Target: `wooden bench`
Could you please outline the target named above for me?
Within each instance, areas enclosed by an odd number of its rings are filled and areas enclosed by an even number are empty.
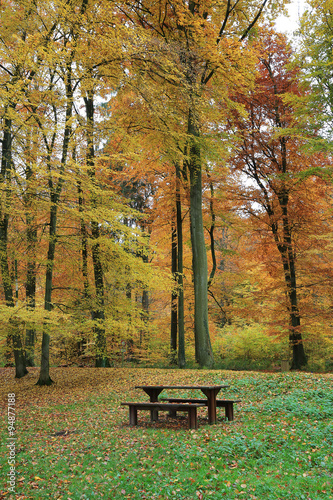
[[[186,412],[188,413],[188,424],[190,429],[198,429],[197,414],[197,408],[205,406],[205,402],[195,403],[191,403],[183,402],[179,403],[153,402],[140,402],[136,403],[132,402],[124,402],[120,404],[129,407],[129,422],[130,426],[137,426],[137,410],[149,410],[151,413],[151,421],[158,421],[158,411],[167,411],[172,414],[176,414],[177,411]]]
[[[225,415],[229,422],[230,421],[234,420],[234,412],[233,407],[234,403],[239,403],[241,400],[225,400],[227,399],[220,400],[216,399],[216,407],[221,407],[225,408]],[[182,398],[162,398],[161,401],[166,401],[172,403],[181,403],[202,404],[208,407],[208,401],[204,399]]]

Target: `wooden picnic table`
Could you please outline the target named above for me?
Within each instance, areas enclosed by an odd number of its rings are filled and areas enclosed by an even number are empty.
[[[209,424],[215,424],[217,419],[216,416],[216,401],[217,395],[221,389],[229,387],[229,385],[215,385],[211,386],[201,385],[158,385],[154,386],[146,385],[135,386],[136,389],[142,389],[149,397],[151,402],[158,402],[158,397],[164,389],[181,390],[201,390],[207,399],[208,415],[208,420]],[[156,413],[156,409],[151,411]]]

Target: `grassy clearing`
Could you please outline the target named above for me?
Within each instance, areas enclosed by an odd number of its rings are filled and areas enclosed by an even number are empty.
[[[1,475],[4,480],[0,487],[0,498],[88,500],[95,499],[193,499],[324,500],[333,499],[333,399],[333,374],[285,373],[270,373],[192,370],[57,368],[50,374],[57,383],[50,387],[35,387],[39,370],[30,368],[30,374],[22,380],[13,380],[13,369],[0,369],[2,415],[2,432]],[[172,421],[162,414],[160,422],[150,425],[148,412],[139,413],[139,426],[133,429],[128,427],[128,409],[118,405],[125,400],[147,400],[143,391],[133,389],[135,385],[164,383],[173,384],[199,383],[212,384],[221,382],[231,384],[222,394],[242,400],[235,408],[235,421],[229,423],[222,420],[223,409],[218,410],[219,420],[217,425],[207,426],[206,409],[199,410],[199,430],[188,431],[186,417]],[[8,471],[7,426],[7,393],[16,393],[16,484],[15,495],[8,493],[6,479]],[[169,395],[178,396],[176,391],[169,391]]]

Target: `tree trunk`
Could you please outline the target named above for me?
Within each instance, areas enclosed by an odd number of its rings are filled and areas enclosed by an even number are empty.
[[[27,304],[27,308],[33,310],[35,309],[36,279],[36,262],[30,262],[29,261],[27,271],[26,296]],[[26,330],[25,348],[26,356],[26,364],[31,367],[35,366],[34,359],[34,354],[36,334],[35,328],[29,326]]]
[[[28,260],[27,264],[26,283],[26,297],[27,309],[33,310],[35,309],[36,285],[36,256],[37,234],[36,215],[33,207],[34,201],[33,199],[36,194],[34,189],[29,186],[33,178],[33,172],[31,167],[27,165],[26,179],[27,181],[27,188],[25,198],[26,222],[27,246],[27,256]],[[26,356],[26,360],[27,366],[35,366],[34,361],[34,350],[36,333],[35,328],[29,326],[26,330],[26,338],[25,342]]]
[[[149,292],[145,287],[142,292],[141,299],[141,316],[144,328],[140,329],[139,345],[142,346],[144,339],[148,342],[147,331],[147,326],[149,319]],[[142,223],[141,228],[142,232],[145,236],[149,242],[151,231],[150,226],[146,227],[146,225]],[[142,257],[143,263],[149,263],[149,258],[147,254],[143,252]],[[148,248],[148,242],[147,245]]]
[[[49,371],[49,355],[50,335],[46,331],[44,326],[42,338],[41,359],[41,367],[38,381],[37,381],[36,385],[44,386],[45,385],[51,385],[54,381],[50,378]]]
[[[291,369],[300,369],[307,364],[307,358],[305,354],[301,331],[300,315],[298,305],[296,276],[295,259],[292,247],[292,239],[288,216],[288,209],[287,205],[288,201],[288,195],[284,192],[280,199],[280,202],[283,213],[283,223],[284,245],[285,250],[283,258],[285,273],[285,278],[289,302],[290,328],[289,341],[293,356],[292,360]]]
[[[2,195],[5,201],[0,208],[0,267],[4,292],[6,305],[9,307],[14,307],[14,300],[12,287],[12,283],[8,261],[8,231],[11,196],[11,190],[10,185],[11,179],[12,157],[12,123],[10,118],[5,117],[4,122],[4,127],[2,143],[2,154],[1,163],[0,182],[2,189]],[[17,328],[14,324],[12,330],[9,334],[12,340],[13,344],[16,374],[15,375],[16,378],[21,378],[28,373],[26,368],[25,355],[20,335]],[[10,106],[12,109],[16,106]]]
[[[283,264],[285,272],[285,279],[287,286],[287,290],[289,301],[290,327],[289,341],[293,356],[291,369],[300,369],[307,364],[307,358],[305,354],[301,333],[300,316],[298,304],[296,280],[295,259],[292,244],[292,236],[290,226],[288,211],[289,193],[283,181],[278,198],[282,213],[283,237]],[[287,159],[287,145],[285,136],[280,136],[281,158],[281,163],[283,176],[287,173],[288,162]],[[282,129],[283,127],[278,106],[276,106],[276,125]],[[278,93],[276,84],[274,83],[274,93],[276,97]],[[271,76],[272,80],[275,79]]]
[[[295,259],[292,247],[292,238],[289,221],[288,212],[288,204],[289,198],[288,193],[284,187],[280,191],[278,199],[282,213],[283,241],[279,239],[278,227],[277,222],[273,220],[275,217],[273,208],[269,203],[267,206],[267,212],[272,221],[271,228],[276,244],[281,256],[282,261],[287,292],[289,317],[289,343],[293,356],[291,369],[299,369],[307,364],[307,358],[305,354],[301,331],[300,315],[298,305]]]
[[[12,333],[11,335],[13,343],[14,356],[15,362],[15,378],[21,378],[29,372],[26,368],[26,363],[24,350],[22,344],[21,337],[17,325],[13,324]]]
[[[94,273],[95,293],[95,304],[91,313],[94,324],[95,346],[95,367],[105,367],[110,365],[107,357],[107,351],[105,331],[104,292],[104,283],[103,270],[101,258],[99,238],[100,238],[100,231],[98,222],[92,219],[91,224],[92,248],[92,257]],[[88,91],[87,95],[84,99],[86,112],[87,122],[86,134],[87,140],[87,148],[86,159],[90,181],[94,185],[96,181],[95,176],[95,161],[94,138],[94,96],[92,91]],[[91,205],[94,210],[97,206],[97,201],[96,197],[93,193],[91,196]]]
[[[45,284],[44,307],[45,311],[52,311],[52,291],[53,273],[56,243],[57,235],[56,237],[57,215],[57,200],[54,194],[51,197],[51,206],[49,228],[49,244],[47,256]],[[53,382],[49,374],[49,354],[50,336],[47,329],[47,325],[43,324],[41,356],[41,365],[39,378],[36,385],[51,385]]]
[[[183,276],[183,239],[182,214],[180,184],[180,178],[181,174],[180,170],[180,166],[176,163],[176,210],[177,232],[177,271],[178,293],[178,364],[179,368],[185,368],[186,364],[185,355],[185,338],[184,315],[184,299]]]
[[[208,282],[208,289],[209,289],[213,281],[216,272],[217,264],[216,260],[215,243],[215,239],[214,235],[216,216],[215,217],[214,202],[214,188],[213,183],[210,179],[210,190],[211,194],[210,205],[211,225],[209,230],[210,240],[210,245],[212,261],[212,267]]]
[[[178,315],[177,306],[178,296],[177,292],[174,288],[171,295],[171,313],[170,336],[170,357],[171,364],[175,364],[177,356],[177,333],[178,329],[177,325],[178,321]],[[175,284],[177,281],[177,230],[175,225],[174,216],[173,218],[171,232],[171,270]]]
[[[95,347],[95,367],[104,367],[108,366],[108,361],[106,353],[106,342],[104,320],[105,322],[104,305],[104,293],[103,272],[100,254],[100,247],[98,242],[99,234],[99,230],[98,223],[92,222],[92,239],[95,241],[92,246],[92,255],[96,296],[96,302],[92,312],[92,318],[94,321]]]
[[[144,289],[142,292],[142,316],[145,323],[149,322],[148,321],[149,313],[149,293],[147,289]],[[142,258],[144,263],[148,263],[148,256],[144,254]]]
[[[81,248],[82,266],[83,288],[83,295],[84,299],[83,304],[83,308],[85,311],[91,299],[89,287],[88,268],[88,237],[86,224],[83,216],[84,208],[84,202],[81,181],[79,180],[77,185],[78,191],[78,198],[80,218],[80,226]],[[77,347],[79,356],[84,354],[84,346],[86,342],[85,338],[81,337],[78,341]]]
[[[86,224],[83,217],[84,207],[83,193],[80,180],[78,183],[78,194],[79,212],[81,217],[80,222],[81,249],[82,263],[83,288],[83,294],[85,301],[90,299],[89,285],[88,272],[88,238]]]
[[[214,362],[209,333],[208,314],[208,276],[207,261],[202,212],[202,172],[199,139],[200,135],[196,121],[196,117],[192,109],[189,110],[188,131],[190,138],[189,164],[190,180],[190,210],[192,255],[194,286],[195,312],[194,324],[195,334],[195,344],[196,360],[201,367],[212,367]]]
[[[293,253],[286,251],[282,257],[284,264],[284,273],[287,290],[288,304],[290,323],[289,342],[292,352],[292,360],[291,369],[300,369],[307,364],[307,358],[304,350],[304,346],[302,338],[300,316],[298,305],[295,264],[293,255],[285,255],[288,253]]]

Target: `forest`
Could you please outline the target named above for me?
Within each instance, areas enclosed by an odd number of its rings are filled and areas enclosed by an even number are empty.
[[[278,32],[274,20],[285,8],[286,0],[97,0],[3,0],[0,4],[0,194],[0,365],[15,366],[16,378],[24,377],[32,366],[40,366],[38,385],[51,385],[50,367],[62,365],[127,366],[237,367],[237,363],[261,363],[265,369],[286,359],[292,369],[323,371],[333,369],[333,246],[332,135],[333,109],[333,0],[310,1],[292,38]]]

